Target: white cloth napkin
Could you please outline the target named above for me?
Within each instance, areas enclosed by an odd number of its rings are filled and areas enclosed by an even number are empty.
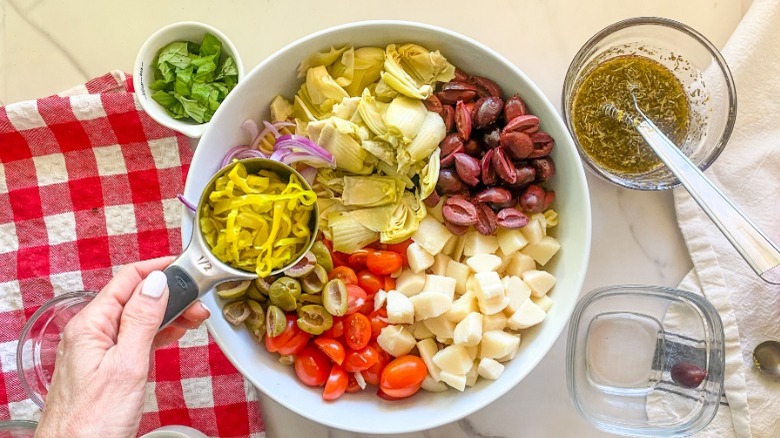
[[[752,367],[752,349],[763,340],[780,340],[780,287],[767,284],[758,278],[683,188],[674,191],[677,219],[695,267],[682,282],[679,288],[702,294],[716,307],[723,321],[726,343],[726,366],[725,389],[727,405],[722,403],[715,420],[699,435],[705,437],[780,437],[780,380],[765,377]],[[738,114],[735,129],[728,144],[718,159],[706,173],[755,223],[776,242],[780,242],[780,209],[778,205],[780,190],[780,0],[755,0],[722,52],[732,71],[737,88]]]

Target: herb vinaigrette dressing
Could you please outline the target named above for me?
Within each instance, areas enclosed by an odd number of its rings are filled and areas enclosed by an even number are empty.
[[[673,72],[654,60],[639,55],[624,55],[607,60],[593,68],[583,79],[575,94],[572,106],[572,117],[575,135],[583,149],[596,163],[614,173],[639,174],[649,172],[663,164],[635,130],[605,115],[602,110],[603,105],[612,103],[619,109],[633,113],[634,105],[629,90],[632,86],[641,110],[679,147],[684,142],[688,132],[690,107],[685,91]]]

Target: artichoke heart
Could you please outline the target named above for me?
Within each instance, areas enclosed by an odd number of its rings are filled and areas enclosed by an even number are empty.
[[[309,69],[306,74],[306,78],[305,87],[311,102],[315,105],[319,106],[321,110],[325,111],[349,96],[346,92],[330,75],[324,66],[317,66]]]
[[[377,47],[362,47],[357,49],[350,48],[343,53],[340,59],[333,63],[329,68],[331,74],[350,96],[359,96],[363,90],[369,85],[379,80],[384,61],[384,49]]]
[[[455,75],[455,67],[447,61],[438,50],[434,51],[429,51],[425,48],[419,45],[410,43],[401,45],[398,49],[398,53],[400,57],[400,62],[405,71],[409,73],[415,80],[419,84],[433,84],[436,82],[447,82],[453,79]]]
[[[339,49],[336,49],[332,47],[326,52],[318,52],[311,55],[302,61],[297,70],[297,74],[299,78],[304,78],[310,68],[318,66],[329,66],[338,60],[342,53],[347,49],[347,45]]]
[[[419,131],[426,116],[427,111],[422,101],[402,96],[398,96],[390,103],[384,116],[384,120],[387,126],[394,127],[407,139],[413,139]]]
[[[277,95],[272,101],[270,105],[271,119],[272,122],[285,121],[291,118],[294,109],[292,104],[286,99],[282,95]]]
[[[349,254],[370,244],[378,240],[379,234],[367,228],[361,224],[349,213],[340,213],[342,214],[331,215],[328,222],[334,250]]]
[[[396,179],[391,177],[381,176],[344,176],[344,189],[342,195],[342,201],[346,206],[365,207],[375,207],[395,203],[398,201],[404,192],[404,187],[403,183]]]
[[[437,183],[440,169],[440,150],[438,147],[431,155],[427,163],[420,173],[419,183],[420,181],[420,198],[425,199],[432,194],[435,189],[436,183]]]
[[[363,226],[375,232],[382,232],[388,229],[391,219],[397,207],[396,203],[379,207],[366,208],[354,210],[348,213]]]
[[[417,229],[421,219],[419,215],[421,204],[415,200],[415,196],[406,191],[401,201],[396,205],[392,216],[385,230],[380,233],[380,242],[387,244],[399,243],[409,238]]]
[[[313,139],[315,131],[319,131],[315,141],[334,156],[337,164],[337,168],[358,174],[370,174],[374,167],[370,165],[369,154],[361,147],[358,134],[358,127],[353,123],[334,116],[319,122],[310,122],[307,127],[307,136]]]
[[[413,140],[406,146],[398,149],[397,159],[399,170],[405,167],[409,167],[418,162],[429,157],[438,147],[439,143],[443,140],[446,134],[446,129],[442,117],[435,113],[428,110],[419,131]]]
[[[371,132],[378,136],[386,135],[388,131],[387,127],[384,121],[383,113],[380,106],[378,106],[376,101],[367,88],[362,93],[358,107],[358,112],[363,122]]]

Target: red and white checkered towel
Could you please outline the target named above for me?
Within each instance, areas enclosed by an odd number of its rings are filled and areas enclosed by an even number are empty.
[[[0,420],[17,419],[37,420],[40,412],[23,391],[16,370],[16,343],[25,322],[39,306],[56,295],[77,290],[100,290],[122,264],[181,252],[180,222],[182,208],[175,196],[182,191],[192,154],[186,138],[157,124],[141,110],[133,94],[131,79],[121,72],[113,72],[57,96],[0,107],[0,367]],[[265,436],[256,390],[235,370],[203,327],[186,335],[177,345],[157,350],[139,431],[140,435],[163,425],[175,424],[191,426],[209,435],[224,437]]]

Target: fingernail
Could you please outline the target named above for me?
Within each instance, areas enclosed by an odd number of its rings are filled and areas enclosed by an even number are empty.
[[[211,313],[209,309],[200,301],[198,301],[198,303],[203,310],[209,315],[207,318],[210,317]]]
[[[144,295],[154,298],[159,298],[163,293],[167,284],[167,279],[164,273],[160,271],[153,271],[148,275],[144,281],[141,292]]]

